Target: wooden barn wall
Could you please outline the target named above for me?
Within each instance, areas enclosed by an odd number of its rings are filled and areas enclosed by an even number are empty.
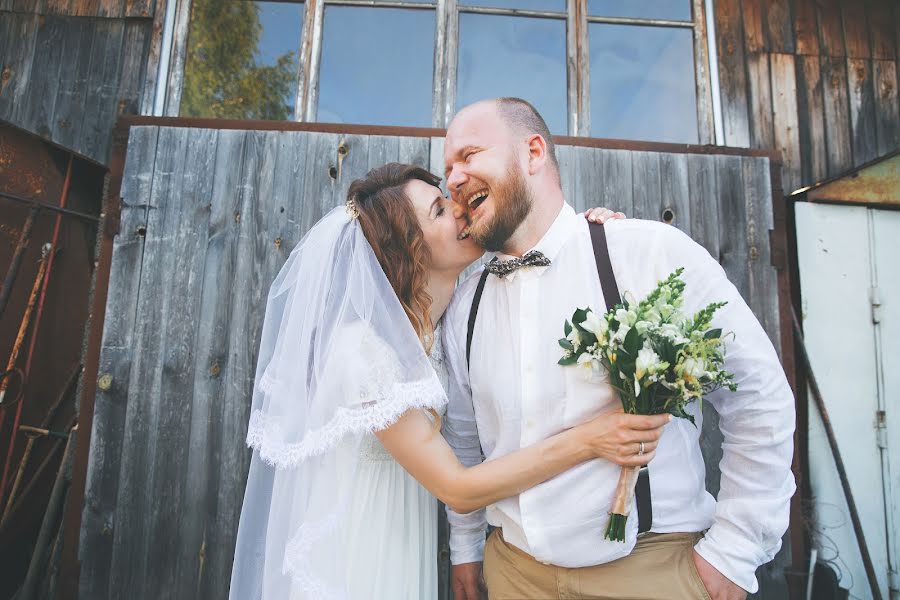
[[[778,150],[784,160],[783,182],[786,193],[847,171],[900,147],[900,103],[897,90],[900,59],[900,5],[894,0],[714,0],[715,20],[725,139],[725,145]]]
[[[142,105],[145,77],[154,26],[154,0],[0,0],[0,119],[103,164],[107,163],[111,132],[119,114],[139,114]]]
[[[294,246],[314,222],[344,200],[351,181],[384,162],[404,161],[441,171],[443,138],[385,136],[296,131],[260,131],[135,125],[131,131],[121,188],[121,227],[114,243],[98,372],[86,375],[102,382],[96,394],[78,556],[81,564],[80,599],[185,597],[226,598],[234,545],[250,454],[244,443],[267,287]],[[773,226],[770,162],[766,157],[641,151],[558,145],[565,192],[577,209],[603,204],[635,216],[658,220],[670,208],[674,225],[686,231],[718,258],[778,347],[779,329],[776,278],[769,253],[768,232]],[[786,599],[783,569],[789,557],[788,543],[772,564],[760,568],[761,590],[757,598]],[[711,413],[701,443],[708,462],[708,488],[717,493],[721,436]]]

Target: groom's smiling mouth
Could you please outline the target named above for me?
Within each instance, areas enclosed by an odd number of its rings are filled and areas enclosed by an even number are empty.
[[[470,194],[466,200],[466,216],[468,223],[460,232],[457,239],[461,241],[467,239],[470,235],[470,230],[472,222],[472,217],[477,210],[485,201],[489,197],[489,192],[486,188]]]

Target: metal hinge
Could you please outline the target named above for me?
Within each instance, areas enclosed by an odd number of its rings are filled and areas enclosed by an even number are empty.
[[[870,288],[870,296],[872,308],[872,322],[876,324],[880,323],[881,317],[881,304],[879,288],[877,286]]]
[[[879,410],[876,413],[876,423],[875,427],[876,431],[876,442],[879,449],[887,449],[887,438],[886,415],[885,411]]]

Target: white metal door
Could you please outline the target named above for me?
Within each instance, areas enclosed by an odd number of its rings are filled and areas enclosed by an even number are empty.
[[[900,443],[896,427],[898,406],[889,381],[898,386],[898,364],[891,364],[889,348],[897,349],[898,302],[888,302],[886,296],[892,291],[897,298],[900,225],[897,213],[856,207],[797,202],[796,207],[798,254],[806,346],[838,441],[882,594],[889,599],[889,574],[897,552],[893,524],[897,506],[890,489],[900,490],[896,477],[898,463],[887,454]],[[809,445],[815,543],[822,559],[830,561],[840,576],[841,585],[851,590],[851,597],[867,598],[871,595],[844,497],[820,416],[814,402],[810,401]],[[893,323],[893,340],[882,325]],[[888,435],[888,424],[893,424],[893,435]],[[894,405],[887,405],[892,394]],[[895,464],[892,478],[890,463]]]

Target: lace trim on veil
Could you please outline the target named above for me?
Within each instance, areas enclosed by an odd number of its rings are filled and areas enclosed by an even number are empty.
[[[367,403],[357,408],[338,407],[330,421],[318,429],[308,432],[301,441],[294,443],[285,442],[286,436],[280,421],[277,417],[272,418],[261,410],[254,410],[251,415],[247,435],[247,445],[259,451],[260,459],[277,468],[290,468],[298,465],[307,458],[321,454],[333,448],[348,434],[369,433],[384,429],[394,423],[403,413],[412,408],[440,410],[446,403],[445,392],[435,377],[407,383],[391,383],[389,389],[375,395],[381,398]]]

